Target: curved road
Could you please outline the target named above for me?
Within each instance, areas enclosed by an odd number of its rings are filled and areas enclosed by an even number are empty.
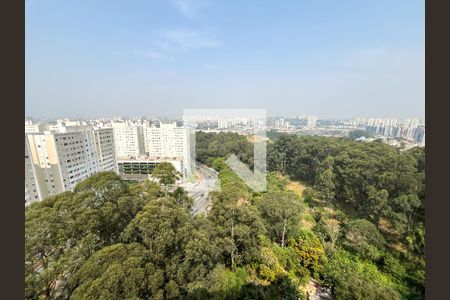
[[[193,214],[206,213],[209,207],[210,201],[209,196],[209,192],[214,190],[218,190],[219,184],[218,173],[214,170],[206,166],[202,165],[197,165],[196,171],[199,177],[199,181],[193,186],[189,187],[185,187],[185,189],[188,193],[188,195],[192,197],[194,201],[193,209],[192,210]]]

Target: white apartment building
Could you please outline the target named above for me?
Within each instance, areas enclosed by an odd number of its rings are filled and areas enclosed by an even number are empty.
[[[144,148],[146,153],[150,156],[155,157],[159,157],[182,156],[184,153],[184,145],[186,142],[186,136],[185,131],[183,127],[177,127],[175,123],[165,124],[161,123],[159,127],[153,126],[144,128]]]
[[[307,127],[310,128],[315,128],[316,126],[316,125],[318,118],[315,116],[308,116],[307,119]]]
[[[141,125],[133,124],[125,122],[113,122],[112,126],[114,134],[114,139],[116,155],[118,157],[125,157],[136,156],[144,153],[144,137],[143,128]]]
[[[168,160],[179,157],[182,157],[183,163],[183,169],[182,173],[184,178],[191,174],[191,170],[189,134],[189,130],[184,127],[178,127],[176,123],[165,124],[161,123],[159,127],[151,126],[153,127],[144,127],[144,149],[147,155],[162,160]]]
[[[36,124],[31,121],[25,121],[25,133],[38,133],[44,130],[45,128],[46,127],[42,124]]]
[[[32,134],[26,134],[25,165],[25,200],[27,205],[33,201],[44,199],[49,196],[73,189],[77,183],[87,178],[94,173],[102,171],[117,171],[116,159],[114,147],[113,129],[97,129],[82,127],[73,127],[65,133],[46,131],[42,133]]]

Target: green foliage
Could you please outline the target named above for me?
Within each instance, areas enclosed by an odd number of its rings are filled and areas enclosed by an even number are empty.
[[[226,167],[219,175],[220,183],[221,187],[221,191],[231,193],[237,197],[249,198],[251,193],[249,188],[247,186],[237,174],[227,168]]]
[[[312,232],[308,230],[301,230],[297,238],[293,238],[289,239],[289,246],[293,248],[299,257],[300,259],[301,265],[308,269],[315,278],[322,270],[325,257],[325,253],[322,245],[320,241],[316,235]]]
[[[207,215],[191,215],[193,201],[182,188],[168,189],[177,179],[178,175],[171,164],[160,164],[154,174],[160,182],[124,183],[114,172],[99,173],[78,184],[73,192],[66,192],[35,203],[26,208],[25,280],[26,299],[306,299],[301,289],[313,276],[318,283],[330,286],[335,299],[423,299],[425,274],[424,250],[425,244],[424,214],[425,198],[425,149],[421,148],[399,151],[380,142],[358,143],[346,138],[303,137],[281,134],[268,146],[268,192],[253,193],[238,176],[227,167],[225,160],[232,152],[251,167],[253,148],[244,136],[236,134],[213,134],[199,133],[197,145],[198,159],[220,171],[221,191],[211,193],[212,208]],[[298,179],[310,184],[301,197],[288,190],[290,180]]]
[[[116,199],[122,195],[126,188],[125,184],[118,175],[112,172],[103,172],[94,175],[81,182],[75,187],[74,191],[75,193],[84,192],[91,192],[96,196],[94,205],[99,206],[103,203],[99,201],[110,201]]]
[[[217,254],[220,258],[220,262],[233,268],[240,265],[252,262],[259,257],[260,235],[264,234],[265,229],[261,220],[259,212],[255,207],[246,202],[245,198],[239,198],[231,193],[224,192],[213,196],[213,206],[209,215],[212,225],[211,231],[214,245],[217,250]]]
[[[410,234],[406,237],[407,244],[410,250],[414,253],[422,257],[424,255],[425,241],[425,228],[423,223],[419,223],[416,227],[411,230]]]
[[[193,204],[193,199],[189,197],[187,193],[183,188],[179,187],[177,187],[171,194],[172,197],[176,200],[177,204],[185,208],[186,208],[187,211],[190,211],[194,203]]]
[[[341,222],[338,218],[334,217],[327,218],[323,217],[319,221],[314,228],[314,231],[324,246],[325,249],[332,253],[335,249],[336,244],[341,233]]]
[[[277,263],[276,269],[277,271],[277,275],[281,273],[288,274],[292,277],[294,277],[302,283],[306,283],[309,278],[310,273],[308,269],[303,264],[301,256],[297,252],[295,248],[289,246],[287,247],[281,247],[276,244],[270,248],[271,252],[275,256]]]
[[[223,265],[219,265],[208,275],[208,289],[210,293],[223,295],[226,298],[237,299],[240,293],[240,289],[247,283],[247,275],[244,269],[238,268],[234,271],[230,270]]]
[[[343,247],[357,254],[361,257],[379,262],[386,255],[396,256],[400,253],[399,262],[411,275],[407,282],[409,290],[423,296],[424,276],[423,258],[424,254],[425,184],[425,148],[418,147],[405,151],[400,151],[379,141],[367,143],[359,143],[346,138],[333,138],[286,135],[281,135],[268,147],[268,168],[272,171],[276,171],[295,179],[299,179],[313,185],[312,189],[304,190],[304,200],[312,206],[317,224],[314,228],[329,254]],[[350,232],[343,232],[346,221],[361,219],[374,223],[366,228],[374,236],[370,237],[350,224]],[[342,210],[344,217],[326,217],[320,212],[323,207]],[[384,243],[380,237],[384,237]]]
[[[171,163],[167,162],[162,162],[157,165],[154,169],[152,173],[152,176],[158,179],[160,184],[166,186],[174,184],[179,178],[179,172],[177,172],[175,168]]]
[[[372,223],[366,220],[362,219],[358,219],[349,223],[348,227],[345,234],[345,239],[344,243],[345,247],[351,250],[360,256],[360,257],[374,261],[377,261],[383,254],[384,250],[385,240],[378,230],[376,226]]]
[[[150,252],[141,245],[134,243],[132,244],[117,244],[103,248],[92,255],[71,279],[71,285],[74,289],[71,295],[71,299],[118,299],[143,298],[153,295],[157,295],[162,292],[164,280],[161,273],[149,260]]]
[[[386,253],[382,259],[381,269],[387,274],[390,274],[393,279],[399,282],[403,282],[407,276],[407,272],[406,268],[402,265],[400,261],[391,254],[390,253]]]
[[[335,176],[332,170],[328,169],[321,173],[320,173],[316,181],[315,186],[320,198],[324,200],[330,201],[334,200],[335,197],[336,187],[333,181]]]
[[[278,258],[276,253],[274,252],[273,247],[270,242],[266,242],[267,245],[262,246],[260,252],[261,253],[259,266],[258,267],[258,273],[259,277],[270,282],[275,282],[276,276],[283,273],[283,267],[280,262]]]
[[[388,277],[380,272],[375,265],[368,262],[359,260],[358,258],[343,250],[340,250],[335,252],[326,265],[324,270],[325,278],[325,282],[332,287],[333,295],[335,299],[390,299],[400,299],[400,294],[396,291],[395,286]]]
[[[279,173],[268,173],[267,176],[267,190],[270,191],[282,191],[286,190],[287,185],[290,181],[285,177],[281,177],[283,176]]]
[[[51,297],[68,294],[67,281],[90,255],[103,247],[118,242],[120,234],[127,225],[142,208],[146,200],[132,196],[126,185],[113,173],[104,172],[93,176],[77,185],[74,193],[68,192],[51,197],[41,202],[37,202],[27,207],[25,215],[25,239],[26,293],[28,298],[33,298],[43,294]]]
[[[219,172],[226,170],[228,168],[226,164],[225,159],[223,157],[219,157],[212,160],[211,167]]]
[[[253,165],[253,145],[248,141],[246,137],[236,133],[226,132],[222,132],[217,134],[213,133],[197,132],[196,135],[196,159],[200,162],[211,166],[213,159],[218,158],[228,158],[229,155],[234,154],[243,162],[252,167]]]
[[[132,195],[133,196],[141,199],[145,201],[149,200],[162,195],[160,192],[160,185],[157,183],[153,181],[147,180],[143,181],[143,182],[130,185],[129,190]]]
[[[259,266],[259,276],[262,278],[272,282],[273,280],[274,282],[275,278],[276,274],[274,270],[271,269],[267,266],[263,264]]]
[[[298,230],[298,224],[300,220],[299,218],[301,210],[301,203],[299,198],[293,191],[274,191],[263,194],[260,200],[256,202],[259,210],[260,210],[270,237],[284,247],[288,238],[296,234]]]
[[[208,279],[208,289],[209,291],[203,299],[288,299],[296,300],[301,299],[306,299],[305,295],[297,288],[290,277],[282,274],[277,276],[271,285],[260,285],[250,281],[249,275],[247,273],[243,268],[238,268],[234,271],[231,271],[222,265],[218,265],[211,273]]]
[[[151,252],[153,256],[157,261],[162,260],[173,252],[174,248],[180,247],[187,242],[188,237],[187,233],[193,229],[192,225],[189,221],[189,217],[188,212],[177,204],[175,198],[161,198],[146,205],[136,216],[130,223],[122,234],[122,239],[126,242],[139,242],[146,246]]]
[[[363,137],[367,138],[371,137],[371,134],[365,130],[354,130],[349,132],[349,137],[353,140],[357,139],[358,138]]]

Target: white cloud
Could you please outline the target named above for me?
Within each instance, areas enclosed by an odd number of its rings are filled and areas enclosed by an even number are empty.
[[[136,48],[129,53],[135,56],[159,60],[176,60],[177,56],[202,48],[212,48],[221,46],[221,43],[204,35],[201,32],[192,30],[171,30],[167,29],[162,31],[161,31],[151,40],[151,44],[142,47]],[[130,32],[124,30],[120,30],[120,33],[126,36],[133,36]],[[116,51],[112,54],[119,56],[123,56],[126,54]]]
[[[173,60],[180,54],[203,48],[213,48],[221,46],[221,43],[213,39],[207,37],[200,32],[191,30],[165,30],[160,32],[159,36],[152,41],[153,47],[148,50],[145,56],[148,57],[157,59],[166,58]]]

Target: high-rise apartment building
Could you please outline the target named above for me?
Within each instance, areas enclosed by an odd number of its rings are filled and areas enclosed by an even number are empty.
[[[39,201],[39,195],[38,188],[34,175],[34,169],[30,155],[29,146],[27,142],[26,135],[25,138],[25,204],[29,204],[35,201]]]
[[[177,159],[181,158],[183,163],[183,177],[190,175],[191,171],[190,163],[189,130],[184,127],[180,127],[175,123],[170,123],[166,124],[160,123],[159,127],[154,126],[148,127],[144,127],[144,148],[145,152],[148,156],[163,160],[171,160],[175,158]]]
[[[414,134],[414,140],[418,145],[423,146],[425,145],[425,127],[417,127],[417,128]]]
[[[310,128],[315,128],[316,126],[316,125],[318,118],[315,116],[308,116],[307,119],[307,127]]]
[[[49,196],[73,189],[77,183],[85,179],[96,172],[105,171],[117,171],[113,132],[112,128],[106,129],[95,129],[87,127],[75,127],[67,128],[66,132],[55,132],[47,131],[40,133],[26,134],[25,165],[25,198],[26,204],[36,200],[42,200]]]
[[[112,126],[114,134],[114,139],[116,154],[117,157],[125,157],[136,156],[144,154],[144,134],[142,125],[127,123],[129,122],[113,122]]]
[[[275,121],[275,127],[279,127],[277,128],[283,127],[285,126],[285,122],[284,118],[282,118]]]
[[[149,156],[158,157],[184,156],[186,152],[187,142],[188,137],[186,128],[182,127],[177,127],[177,123],[173,123],[165,124],[161,123],[159,127],[154,126],[150,127],[145,127],[144,130],[145,151]]]

